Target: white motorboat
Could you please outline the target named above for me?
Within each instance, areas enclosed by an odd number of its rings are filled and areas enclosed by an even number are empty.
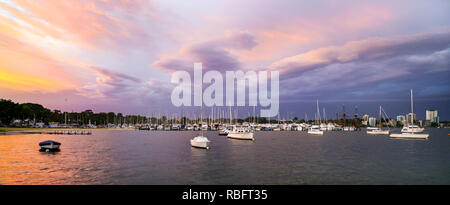
[[[401,131],[403,133],[420,133],[424,131],[424,128],[421,128],[416,125],[406,125],[408,126],[404,126]]]
[[[219,130],[219,135],[224,135],[225,136],[229,134],[230,132],[231,131],[226,128]]]
[[[320,126],[316,125],[313,125],[308,131],[307,133],[310,134],[319,135],[323,135],[323,131],[321,129],[320,131]]]
[[[240,126],[234,126],[232,131],[228,133],[227,137],[232,139],[249,140],[254,140],[254,133],[252,132],[248,129],[244,127]]]
[[[186,128],[186,130],[190,131],[194,130],[194,127],[191,125],[187,125]]]
[[[200,148],[209,149],[210,140],[209,142],[208,138],[207,138],[202,135],[200,135],[190,140],[191,146],[193,147]]]
[[[201,129],[201,134],[199,136],[195,137],[192,139],[190,141],[192,147],[199,148],[209,149],[209,146],[210,142],[203,134],[203,129]],[[202,115],[201,113],[201,122],[203,122]],[[201,108],[201,112],[202,114],[202,110]],[[201,125],[202,126],[205,124]]]

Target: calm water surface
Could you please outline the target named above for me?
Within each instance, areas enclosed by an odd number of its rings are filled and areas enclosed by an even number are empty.
[[[206,150],[191,148],[189,142],[198,132],[113,130],[94,130],[92,135],[53,135],[37,134],[0,136],[0,184],[450,184],[450,129],[434,129],[425,131],[431,134],[428,140],[413,140],[391,139],[386,135],[366,135],[365,131],[355,132],[327,132],[322,136],[312,136],[302,132],[255,132],[255,141],[228,140],[225,136],[218,136],[216,131],[205,132],[211,143],[211,150]],[[39,152],[38,142],[50,139],[61,142],[61,153],[45,153]]]

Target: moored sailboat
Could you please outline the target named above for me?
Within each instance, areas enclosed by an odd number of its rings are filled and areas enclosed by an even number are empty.
[[[414,129],[408,129],[406,130],[410,132],[403,132],[403,130],[402,129],[402,133],[396,133],[390,134],[390,137],[392,138],[396,138],[415,139],[427,139],[429,135],[430,134],[417,134],[417,132],[414,132]],[[419,126],[415,125],[414,126],[413,117],[411,117],[414,115],[413,108],[413,93],[412,89],[410,90],[411,94],[411,111],[412,115],[410,118],[411,120],[410,124],[408,124],[408,126],[417,127]]]
[[[380,134],[387,135],[389,134],[389,130],[382,130],[382,119],[381,115],[382,117],[381,109],[382,109],[380,105],[379,112],[379,127],[375,128],[367,128],[367,134]]]

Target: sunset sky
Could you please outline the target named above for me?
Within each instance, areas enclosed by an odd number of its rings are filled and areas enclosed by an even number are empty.
[[[23,103],[30,102],[39,103],[49,108],[67,111],[81,111],[92,108],[95,112],[108,111],[121,112],[125,114],[142,114],[180,112],[170,104],[170,94],[174,85],[170,84],[170,74],[175,70],[193,70],[193,62],[202,62],[205,70],[278,70],[280,74],[280,112],[282,116],[298,116],[302,119],[306,112],[311,119],[314,115],[316,98],[324,106],[328,117],[335,117],[345,103],[348,112],[353,113],[354,106],[358,106],[358,113],[376,115],[380,103],[391,117],[409,112],[409,89],[414,89],[416,113],[419,119],[425,119],[425,109],[438,109],[441,120],[450,120],[450,1],[391,1],[272,1],[257,0],[197,1],[167,0],[159,1],[120,0],[80,1],[26,1],[0,0],[0,97]]]

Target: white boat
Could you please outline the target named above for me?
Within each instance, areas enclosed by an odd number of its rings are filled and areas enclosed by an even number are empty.
[[[308,129],[307,133],[310,134],[319,135],[323,135],[323,130],[320,128],[324,127],[319,125],[322,125],[320,117],[319,106],[318,100],[317,99],[316,109],[317,107],[317,112],[315,118],[316,123],[320,124],[318,125],[313,125]],[[325,127],[326,129],[326,124]]]
[[[371,127],[367,128],[367,134],[378,134],[387,135],[389,134],[389,130],[382,130],[382,120],[381,122],[382,118],[382,111],[381,113],[382,109],[380,105],[379,112],[379,127]]]
[[[409,133],[394,133],[389,135],[391,136],[389,137],[394,138],[401,138],[418,139],[427,139],[429,135],[430,134],[425,134]]]
[[[192,147],[199,148],[209,149],[210,140],[209,142],[208,138],[204,137],[203,133],[203,129],[201,129],[201,134],[199,136],[195,137],[192,139],[190,141]],[[202,114],[201,116],[201,120],[203,123]],[[202,113],[202,110],[201,111]]]
[[[343,131],[356,131],[356,128],[354,127],[345,127],[344,126]]]
[[[281,128],[277,126],[276,125],[273,129],[273,131],[281,131]]]
[[[178,130],[181,128],[177,125],[179,124],[173,124],[171,130]]]
[[[367,134],[378,134],[387,135],[389,134],[389,130],[383,130],[379,128],[367,128]]]
[[[219,130],[219,135],[225,135],[225,136],[229,134],[230,132],[231,131],[226,128]]]
[[[190,140],[191,146],[193,147],[200,148],[209,149],[210,140],[209,142],[208,138],[207,138],[202,135],[200,135]]]
[[[416,134],[423,131],[423,128],[419,128],[418,126],[413,124],[413,117],[409,117],[411,118],[411,124],[408,124],[408,125],[405,130],[405,126],[402,130],[402,133],[396,133],[390,134],[390,137],[393,138],[415,139],[427,139],[429,135],[430,134]],[[413,92],[411,88],[411,111],[412,115],[414,114],[413,109]]]
[[[404,126],[401,131],[403,133],[420,133],[424,131],[424,128],[421,128],[416,125],[406,125],[408,126]]]
[[[302,123],[301,123],[298,128],[298,131],[305,131],[310,130],[308,129],[312,126],[310,124]]]
[[[310,134],[319,135],[323,135],[323,132],[318,125],[313,125],[308,131],[307,133]]]
[[[254,133],[250,131],[251,130],[245,128],[241,126],[234,126],[234,127],[232,131],[228,133],[227,137],[232,139],[249,140],[254,140],[254,136],[253,135]]]

